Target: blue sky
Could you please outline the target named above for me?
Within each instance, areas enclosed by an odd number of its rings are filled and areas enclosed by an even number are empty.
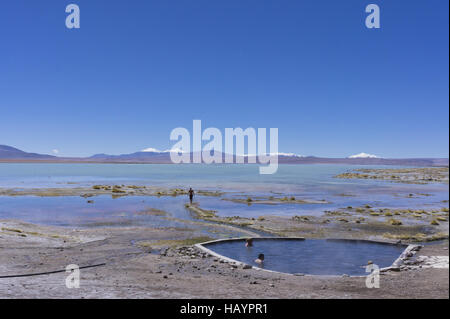
[[[387,157],[448,157],[449,149],[449,67],[448,0],[413,1],[399,0],[326,0],[167,0],[112,0],[32,1],[14,0],[0,4],[0,143],[35,152],[48,153],[57,148],[62,156],[84,156],[96,153],[127,153],[150,147],[165,149],[174,144],[168,140],[170,131],[177,126],[192,128],[192,119],[201,119],[204,127],[279,127],[279,151],[319,156],[342,157],[361,152]],[[65,27],[65,5],[77,3],[81,10],[81,29],[71,31]],[[365,24],[365,5],[377,3],[381,10],[381,29],[366,29]]]

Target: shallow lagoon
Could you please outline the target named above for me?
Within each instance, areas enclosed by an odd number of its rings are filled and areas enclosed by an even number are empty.
[[[195,189],[212,190],[224,190],[226,198],[244,198],[248,196],[294,196],[298,199],[328,200],[329,204],[289,204],[285,203],[276,205],[235,203],[218,197],[196,196],[195,200],[204,209],[216,210],[219,216],[233,216],[256,217],[263,215],[279,215],[283,216],[306,215],[320,215],[325,211],[350,206],[356,207],[367,204],[376,207],[407,208],[431,208],[443,206],[441,200],[448,200],[448,185],[440,184],[419,185],[395,183],[376,180],[346,180],[333,178],[333,176],[360,167],[344,165],[280,165],[278,172],[273,175],[259,175],[257,165],[213,165],[117,164],[0,164],[0,188],[89,187],[96,184],[128,184],[186,188],[191,186]],[[0,196],[0,219],[18,219],[35,223],[65,226],[137,225],[160,226],[180,226],[181,223],[158,216],[139,215],[135,213],[150,208],[156,208],[168,212],[170,217],[192,220],[192,214],[183,207],[187,201],[187,197],[151,197],[127,196],[114,199],[109,196],[103,195],[89,198],[93,203],[87,203],[87,199],[73,196],[61,197],[44,197],[22,196],[12,197]],[[411,193],[418,194],[428,194],[429,196],[418,195],[411,198],[407,196]],[[363,166],[367,168],[378,168],[381,166]]]

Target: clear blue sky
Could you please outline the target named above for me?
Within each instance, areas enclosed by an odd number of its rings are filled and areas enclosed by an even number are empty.
[[[48,153],[57,148],[62,156],[83,156],[98,153],[129,153],[148,147],[165,149],[174,144],[169,141],[170,130],[179,126],[191,128],[193,119],[201,119],[204,126],[224,127],[279,127],[279,151],[310,155],[339,157],[364,152],[386,157],[448,157],[449,149],[449,41],[449,2],[445,0],[410,1],[402,0],[189,0],[110,0],[30,1],[14,0],[0,3],[0,143],[35,152]],[[65,27],[65,5],[77,3],[81,10],[81,30],[70,30]],[[381,29],[366,29],[365,24],[365,5],[375,3],[381,7]]]

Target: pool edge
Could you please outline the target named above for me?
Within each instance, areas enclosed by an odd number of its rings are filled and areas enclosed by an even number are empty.
[[[246,269],[253,269],[259,271],[264,271],[272,273],[295,276],[299,276],[299,274],[290,273],[271,270],[258,267],[233,259],[217,253],[205,247],[205,245],[221,242],[235,241],[239,240],[241,241],[246,239],[248,237],[236,237],[234,238],[218,239],[196,244],[194,246],[202,251],[211,255],[225,262],[233,264],[237,266],[250,267]],[[401,245],[405,247],[403,251],[399,256],[390,266],[378,269],[379,272],[396,271],[400,271],[400,266],[403,265],[404,261],[411,257],[424,246],[420,245],[410,244],[398,244],[380,241],[355,239],[336,239],[330,238],[325,240],[342,241],[352,241],[367,242],[391,245]],[[304,237],[258,237],[257,240],[308,240]],[[301,276],[328,277],[343,277],[344,275],[325,275],[301,274]],[[346,275],[344,276],[359,278],[367,277],[367,275],[360,275],[356,276],[352,275]]]

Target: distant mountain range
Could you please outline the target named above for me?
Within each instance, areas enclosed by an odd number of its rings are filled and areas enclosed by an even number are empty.
[[[28,153],[13,147],[4,145],[0,145],[0,160],[6,160],[10,159],[13,160],[15,159],[28,160],[26,159],[33,160],[57,159],[57,157],[49,155],[45,155],[34,153]]]
[[[32,153],[28,153],[13,147],[4,145],[0,145],[0,162],[14,162],[59,163],[131,163],[168,164],[172,163],[170,157],[170,151],[161,151],[154,149],[149,149],[129,154],[116,155],[98,154],[88,157],[80,158],[82,157],[61,157],[49,155]],[[396,159],[380,158],[370,154],[362,153],[345,158],[326,158],[311,156],[301,156],[289,153],[278,153],[278,160],[280,164],[327,164],[374,165],[394,165],[417,166],[449,166],[449,158],[410,158]],[[244,161],[246,162],[254,156],[245,156]],[[221,154],[223,159],[226,154]],[[233,160],[236,161],[236,155]]]

